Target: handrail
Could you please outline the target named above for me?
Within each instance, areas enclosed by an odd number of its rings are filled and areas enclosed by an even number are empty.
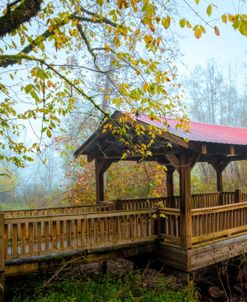
[[[146,209],[137,211],[123,211],[92,213],[87,213],[68,215],[42,216],[31,217],[3,218],[4,226],[3,234],[4,240],[4,249],[5,259],[15,259],[21,257],[30,257],[55,253],[69,252],[75,249],[89,249],[93,248],[111,246],[128,243],[135,241],[149,240],[153,241],[158,238],[155,229],[155,221],[152,217],[157,211],[157,209]]]
[[[18,217],[12,217],[6,218],[4,219],[5,223],[9,223],[13,224],[20,223],[26,223],[39,221],[44,220],[49,221],[58,220],[56,221],[63,220],[69,220],[74,219],[74,220],[82,218],[97,218],[112,217],[125,216],[134,214],[136,215],[146,213],[156,213],[158,209],[154,208],[150,208],[152,209],[144,209],[136,211],[137,210],[127,210],[113,211],[94,213],[84,213],[78,214],[62,215],[64,214],[49,216],[40,216]]]
[[[108,210],[112,210],[116,209],[114,203],[103,203],[101,204],[80,205],[78,206],[65,206],[61,207],[43,208],[32,209],[10,210],[5,210],[1,211],[5,216],[14,217],[20,216],[24,217],[29,216],[33,216],[52,215],[67,214],[70,212],[74,213],[79,212],[77,213],[82,213],[86,212],[87,213],[91,211],[92,212],[98,212]]]
[[[239,209],[247,207],[247,202],[241,202],[239,203],[229,204],[225,205],[215,206],[211,207],[203,208],[192,209],[192,215],[203,215],[204,213],[208,214],[213,213],[222,212],[230,210]]]

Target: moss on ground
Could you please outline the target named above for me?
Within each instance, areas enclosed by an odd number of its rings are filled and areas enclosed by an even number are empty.
[[[45,277],[41,277],[29,279],[21,279],[13,283],[8,292],[8,301],[17,302],[129,302],[133,301],[148,302],[178,302],[187,301],[192,302],[199,301],[197,292],[192,288],[176,284],[175,278],[169,278],[159,274],[151,274],[147,271],[135,270],[122,273],[97,276],[87,276],[83,278],[79,278],[63,277],[48,284],[48,286],[44,287]]]

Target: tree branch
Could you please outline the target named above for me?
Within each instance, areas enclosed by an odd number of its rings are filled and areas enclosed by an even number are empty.
[[[45,60],[37,58],[33,56],[29,56],[25,54],[18,54],[16,55],[0,55],[0,66],[9,62],[13,63],[14,61],[17,63],[21,63],[22,60],[37,62],[44,65],[45,66],[55,74],[62,79],[68,84],[72,87],[81,95],[91,103],[97,109],[102,113],[105,117],[110,118],[110,114],[105,111],[94,101],[92,97],[88,96],[83,90],[77,86],[71,81],[51,65],[46,62]]]
[[[43,41],[47,40],[50,36],[54,34],[54,30],[51,31],[48,29],[45,31],[30,43],[19,52],[18,55],[30,53],[39,43],[41,40]],[[114,27],[121,26],[117,24],[113,22],[112,22],[106,18],[102,18],[101,20],[97,20],[85,17],[82,17],[78,16],[74,13],[69,17],[72,21],[73,19],[75,20],[94,23],[101,23],[109,24]],[[94,51],[95,50],[91,48],[89,43],[84,33],[83,33],[81,25],[79,25],[78,29],[87,46],[88,49],[91,54],[91,56]],[[7,60],[6,59],[5,64],[0,64],[0,66],[4,67],[8,67],[9,65],[13,65],[17,63],[16,59],[12,61],[11,60]],[[60,28],[61,27],[65,25],[62,21],[56,24],[56,29]],[[0,19],[0,25],[1,23],[1,17]],[[95,16],[98,17],[97,13]],[[0,32],[1,34],[1,29]]]
[[[91,47],[90,43],[87,38],[83,30],[81,25],[79,24],[78,23],[77,28],[79,32],[87,47],[89,53],[90,53],[94,60],[95,63],[97,58],[94,52]]]
[[[28,22],[32,18],[37,15],[41,8],[41,4],[44,0],[23,0],[21,3],[12,10],[10,10],[11,5],[7,10],[6,14],[0,17],[0,37],[2,37],[11,32],[19,28],[21,24]]]
[[[81,10],[85,13],[93,17],[99,19],[96,21],[101,21],[99,22],[104,23],[110,25],[114,27],[121,27],[121,25],[114,22],[108,19],[109,18],[102,17],[99,15],[93,12],[89,11],[86,9],[82,7],[81,6]]]

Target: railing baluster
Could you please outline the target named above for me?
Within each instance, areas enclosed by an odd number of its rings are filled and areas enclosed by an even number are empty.
[[[24,254],[26,253],[26,225],[25,223],[21,223],[21,253]]]
[[[52,226],[52,249],[55,250],[57,249],[57,226],[56,221],[52,221],[51,228]]]
[[[29,253],[32,254],[34,250],[34,224],[33,222],[29,222],[28,225],[28,232],[29,248]]]
[[[17,224],[13,223],[15,224],[12,224],[12,239],[11,237],[12,241],[12,256],[15,257],[17,256],[18,242],[18,231]]]
[[[42,240],[41,227],[41,223],[39,220],[37,223],[37,250],[38,254],[40,254],[42,249]],[[25,224],[24,225],[25,227]]]

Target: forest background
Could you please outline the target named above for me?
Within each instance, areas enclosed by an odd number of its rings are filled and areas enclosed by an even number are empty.
[[[176,85],[167,88],[172,99],[179,98],[179,108],[175,115],[186,113],[191,120],[232,126],[247,127],[247,99],[246,48],[244,48],[246,40],[245,34],[234,33],[229,23],[220,32],[216,24],[217,17],[209,22],[203,19],[200,29],[193,27],[193,32],[186,32],[184,26],[190,28],[190,22],[201,17],[205,9],[207,17],[211,17],[211,10],[224,20],[221,9],[221,2],[216,4],[204,3],[194,11],[184,2],[167,1],[161,5],[158,0],[157,4],[163,11],[163,18],[163,26],[166,30],[165,49],[161,50],[162,64],[176,74]],[[10,160],[13,149],[5,148],[4,153],[5,158],[1,162],[0,200],[3,208],[20,208],[75,204],[86,204],[95,202],[95,188],[94,163],[87,163],[86,158],[82,157],[77,160],[73,159],[73,152],[81,144],[98,128],[102,119],[102,115],[93,104],[83,102],[79,93],[75,93],[70,101],[69,113],[62,117],[58,127],[52,127],[52,131],[31,118],[23,122],[23,127],[18,137],[26,144],[33,144],[38,140],[37,152],[30,159],[27,155],[24,168],[17,167],[16,163]],[[106,183],[106,199],[153,197],[166,195],[164,166],[144,161],[140,163],[120,162],[112,165],[105,175]],[[123,109],[115,99],[111,100],[111,92],[114,92],[116,82],[133,83],[133,76],[127,67],[120,79],[115,71],[110,71],[110,76],[99,72],[94,76],[87,74],[86,69],[72,68],[73,79],[75,86],[87,76],[88,92],[97,94],[97,103],[103,111],[111,113],[116,109]],[[192,193],[216,191],[216,176],[211,166],[206,164],[197,164],[192,171]],[[224,187],[227,192],[239,187],[247,191],[247,163],[243,162],[231,163],[224,172]],[[18,95],[19,101],[16,107],[20,112],[25,112],[30,104],[24,94],[30,94],[33,99],[37,98],[30,85],[17,74],[11,86],[12,95]],[[92,64],[86,56],[80,56],[80,51],[68,49],[60,54],[63,59],[63,68],[86,64],[92,68]],[[100,58],[100,64],[109,69],[116,64],[113,52],[106,51]],[[233,1],[224,10],[247,11],[245,1]],[[5,82],[12,78],[12,66],[7,71],[4,66],[1,76]],[[104,45],[109,37],[105,31],[100,38]],[[178,176],[175,174],[175,192],[178,192]],[[110,40],[110,47],[117,47],[119,42]],[[143,48],[141,52],[148,56],[150,50]],[[170,27],[171,20],[177,20],[177,25]],[[26,43],[20,35],[20,45]],[[3,42],[8,44],[12,38],[8,38]],[[228,40],[234,35],[234,43]],[[25,65],[33,71],[34,66]],[[204,34],[208,29],[214,32]],[[16,69],[21,72],[22,65]],[[100,9],[103,4],[97,3]],[[78,34],[71,32],[72,36]],[[48,52],[53,50],[48,47]],[[173,112],[168,112],[168,117]],[[186,13],[187,19],[183,18]],[[52,82],[47,84],[53,86]]]

